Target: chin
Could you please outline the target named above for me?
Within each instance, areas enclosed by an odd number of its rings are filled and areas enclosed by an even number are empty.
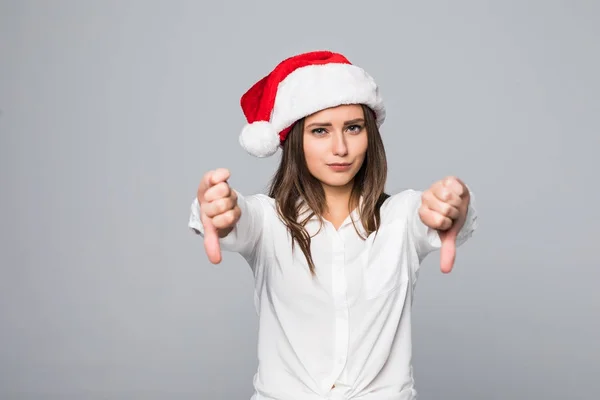
[[[353,174],[340,174],[336,176],[323,176],[318,179],[325,185],[332,187],[343,187],[348,185],[353,180],[354,176]]]

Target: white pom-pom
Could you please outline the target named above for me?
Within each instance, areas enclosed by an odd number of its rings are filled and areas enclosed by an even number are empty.
[[[277,150],[280,144],[280,139],[278,134],[272,124],[267,121],[255,121],[257,122],[245,125],[239,137],[239,141],[242,147],[251,155],[262,158],[273,155]]]

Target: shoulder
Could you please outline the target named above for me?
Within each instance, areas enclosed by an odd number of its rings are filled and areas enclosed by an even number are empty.
[[[416,210],[420,207],[421,201],[422,191],[413,189],[407,189],[390,195],[383,203],[380,210],[382,219],[392,219],[406,217],[410,216]]]
[[[271,209],[274,208],[275,204],[275,199],[265,194],[259,193],[258,194],[254,194],[249,197],[255,202],[255,203],[260,204],[264,207]]]
[[[272,202],[274,202],[274,199],[263,193],[247,194],[240,193],[239,191],[235,190],[238,197],[242,197],[245,201],[252,202],[259,204],[264,204],[266,205]]]
[[[265,194],[259,193],[246,195],[241,193],[236,190],[236,193],[238,197],[238,203],[239,203],[249,209],[254,210],[260,210],[260,212],[269,212],[275,208],[275,200],[271,197]]]

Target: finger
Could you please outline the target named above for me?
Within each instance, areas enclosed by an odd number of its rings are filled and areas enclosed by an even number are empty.
[[[434,198],[450,205],[454,207],[459,207],[462,201],[462,199],[460,195],[456,193],[453,189],[447,187],[442,184],[438,185],[435,185],[430,192]]]
[[[448,217],[427,207],[426,205],[422,205],[419,210],[419,214],[423,223],[429,227],[433,229],[440,230],[445,230],[449,229],[452,225],[453,221]]]
[[[204,197],[205,202],[212,202],[224,198],[231,197],[232,191],[228,183],[224,182],[220,182],[211,187],[205,192]]]
[[[221,198],[204,204],[203,209],[208,217],[213,218],[220,214],[222,214],[228,211],[233,209],[236,205],[235,200],[231,197],[224,197],[226,198]]]
[[[442,186],[447,189],[456,194],[460,197],[462,197],[465,191],[465,189],[464,185],[461,180],[453,176],[449,176],[442,180]]]
[[[448,232],[441,232],[440,235],[441,242],[440,257],[440,268],[443,273],[448,273],[452,271],[456,257],[456,242],[457,234],[455,230],[452,230]]]
[[[223,168],[221,168],[216,170],[207,172],[203,177],[200,183],[197,194],[198,200],[201,204],[208,200],[205,199],[206,192],[210,190],[214,186],[229,179],[230,174],[228,170]]]
[[[218,215],[213,218],[212,222],[217,229],[225,229],[230,228],[235,225],[239,218],[241,214],[240,208],[236,206],[235,208],[224,213]]]
[[[205,173],[199,185],[197,193],[198,202],[201,204],[205,202],[205,194],[210,187],[212,186],[211,182],[212,176],[214,173],[214,171],[210,171],[206,173]]]
[[[457,201],[452,200],[452,203],[446,202],[442,200],[435,195],[435,191],[429,191],[423,194],[423,201],[428,208],[444,216],[454,220],[459,217],[460,213],[459,207],[461,203],[461,199],[457,195],[446,192],[448,194],[447,198],[454,196],[456,196]]]
[[[205,251],[210,262],[214,264],[220,263],[222,258],[218,234],[217,232],[217,228],[212,222],[210,218],[202,211],[201,217],[204,230],[204,243]]]
[[[217,184],[222,182],[226,182],[230,177],[230,173],[228,169],[223,168],[219,168],[214,171],[214,172],[211,177],[210,182],[213,186]]]

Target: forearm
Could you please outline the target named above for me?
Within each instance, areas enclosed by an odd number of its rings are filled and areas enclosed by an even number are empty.
[[[238,252],[244,255],[250,254],[257,244],[262,234],[263,218],[263,210],[261,206],[260,201],[256,196],[245,197],[236,191],[237,197],[237,203],[241,211],[240,217],[233,227],[218,230],[219,241],[223,250],[234,252]],[[195,233],[204,236],[204,228],[201,217],[201,207],[196,197],[192,203],[188,225]]]

